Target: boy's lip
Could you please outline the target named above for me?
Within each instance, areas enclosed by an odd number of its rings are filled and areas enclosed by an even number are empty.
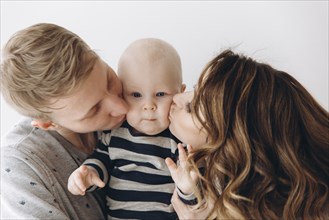
[[[146,118],[146,119],[143,120],[150,121],[156,121],[156,119],[150,118],[151,119]]]

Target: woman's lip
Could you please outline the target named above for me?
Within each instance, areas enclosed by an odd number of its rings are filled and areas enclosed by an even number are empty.
[[[169,113],[170,117],[175,110],[173,105],[171,105]]]
[[[168,117],[170,121],[173,117],[174,110],[172,108],[169,113],[169,116]]]

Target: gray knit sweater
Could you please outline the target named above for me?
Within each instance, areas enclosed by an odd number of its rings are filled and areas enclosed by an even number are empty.
[[[71,219],[88,220],[105,219],[99,201],[101,201],[100,196],[95,194],[89,193],[84,196],[75,196],[69,193],[67,189],[67,181],[70,174],[86,159],[87,155],[78,151],[65,139],[56,132],[52,131],[46,131],[30,126],[31,120],[24,120],[15,126],[1,141],[1,219]],[[101,190],[94,193],[102,193]]]

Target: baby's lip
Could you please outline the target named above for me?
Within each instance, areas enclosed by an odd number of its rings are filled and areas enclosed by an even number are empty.
[[[150,121],[156,121],[156,119],[151,118],[147,118],[143,120]]]

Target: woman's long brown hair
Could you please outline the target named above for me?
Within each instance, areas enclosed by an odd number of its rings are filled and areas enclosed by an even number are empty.
[[[205,166],[205,172],[202,177],[203,193],[206,198],[211,197],[215,199],[215,206],[214,211],[218,219],[329,219],[328,210],[329,118],[328,112],[322,108],[300,83],[287,73],[277,70],[266,64],[257,62],[250,58],[226,50],[209,62],[200,77],[192,104],[193,112],[208,134],[208,142],[206,146],[196,150],[189,159],[194,167]]]

